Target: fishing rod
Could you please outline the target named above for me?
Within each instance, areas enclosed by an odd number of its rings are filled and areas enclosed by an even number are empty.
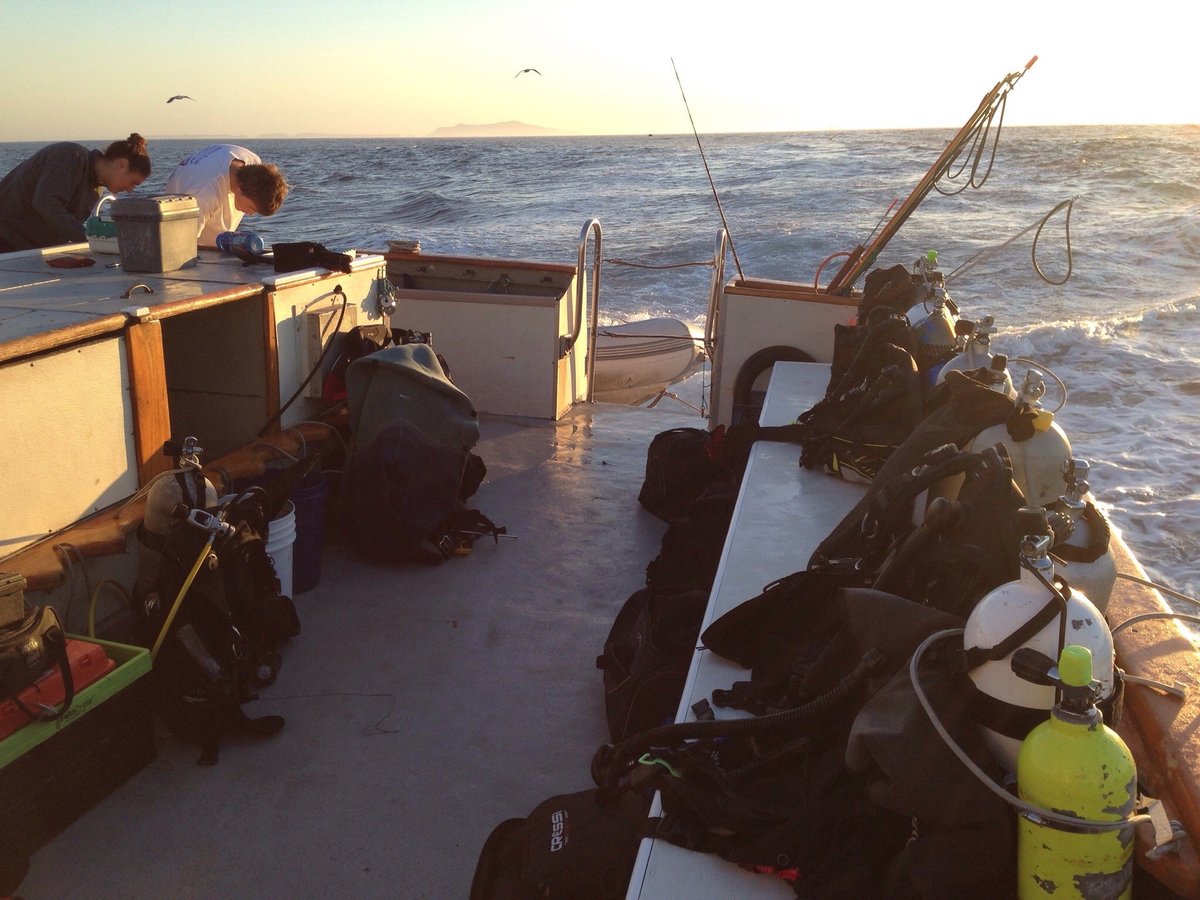
[[[946,172],[968,142],[985,121],[990,121],[996,110],[1004,104],[1008,93],[1037,60],[1036,54],[1029,60],[1021,71],[1008,74],[995,85],[983,98],[975,111],[950,142],[913,191],[874,240],[856,247],[828,286],[827,293],[834,295],[849,295],[855,283],[874,262],[885,246],[933,188],[940,177]]]
[[[744,275],[729,226],[726,220],[722,205],[696,128],[677,68],[672,57],[671,62],[689,119],[708,179],[729,244],[739,276],[744,281]]]

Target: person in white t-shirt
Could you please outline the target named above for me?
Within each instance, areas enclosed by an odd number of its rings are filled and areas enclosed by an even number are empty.
[[[207,147],[192,154],[180,162],[166,183],[165,191],[169,194],[186,194],[196,197],[200,212],[199,246],[214,247],[218,233],[235,230],[245,214],[272,215],[278,210],[289,190],[288,183],[275,165],[263,164],[259,156],[246,148],[230,144],[220,144]]]

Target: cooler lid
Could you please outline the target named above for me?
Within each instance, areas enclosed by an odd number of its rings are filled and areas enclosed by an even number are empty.
[[[111,202],[111,216],[114,221],[133,219],[160,219],[166,217],[175,218],[192,213],[199,215],[198,204],[194,196],[177,194],[146,197],[135,197],[117,198]]]
[[[23,592],[27,583],[25,577],[19,573],[11,572],[0,572],[0,595],[5,595],[11,593]]]

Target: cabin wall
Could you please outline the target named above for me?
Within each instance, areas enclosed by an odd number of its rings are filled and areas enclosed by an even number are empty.
[[[286,427],[311,419],[330,405],[321,398],[324,378],[333,366],[340,352],[340,339],[352,328],[382,321],[378,306],[378,282],[386,279],[385,268],[381,265],[347,273],[336,273],[318,280],[289,285],[281,278],[267,296],[274,322],[280,405],[288,402],[316,366],[321,368],[281,418],[282,427]]]
[[[851,325],[856,318],[857,299],[833,297],[813,291],[810,287],[783,282],[752,282],[744,284],[735,281],[726,285],[719,301],[713,383],[713,424],[732,425],[735,409],[735,387],[738,376],[756,354],[769,348],[786,348],[803,352],[816,362],[831,363],[833,355],[834,329],[837,324]],[[753,382],[756,392],[765,392],[770,375],[770,366]]]
[[[4,399],[4,410],[0,418],[0,557],[10,554],[81,518],[132,494],[138,487],[138,471],[133,434],[134,421],[125,340],[117,335],[0,366],[0,394]],[[43,398],[54,398],[48,406]]]

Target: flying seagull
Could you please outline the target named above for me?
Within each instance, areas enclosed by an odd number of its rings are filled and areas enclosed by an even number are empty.
[[[183,100],[185,99],[194,101],[194,99],[189,96],[185,95],[176,95],[171,97],[166,101],[168,104],[176,100]]]
[[[540,71],[535,68],[526,68],[519,71],[513,78],[519,77],[519,75],[527,72],[531,72],[541,75]]]

